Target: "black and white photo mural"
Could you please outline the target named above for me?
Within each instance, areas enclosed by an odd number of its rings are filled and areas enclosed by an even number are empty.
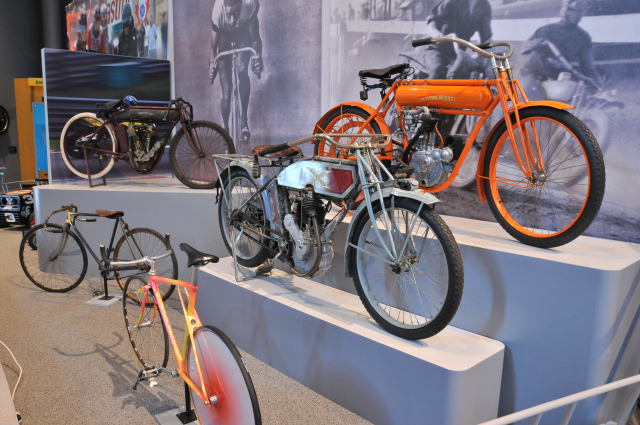
[[[240,153],[249,153],[251,146],[280,143],[311,134],[316,123],[330,107],[342,102],[360,100],[359,70],[409,63],[417,75],[428,78],[491,78],[484,59],[458,53],[450,47],[440,49],[412,48],[411,40],[440,34],[454,35],[476,43],[505,40],[514,43],[516,50],[511,60],[515,77],[520,80],[530,98],[562,101],[576,107],[571,111],[585,122],[594,134],[604,154],[607,176],[605,197],[599,214],[585,235],[636,242],[640,242],[640,181],[638,177],[640,154],[638,110],[640,103],[640,2],[633,0],[329,0],[318,1],[286,0],[271,2],[255,0],[174,0],[176,94],[192,102],[198,119],[210,119],[227,126]],[[436,195],[443,202],[438,207],[443,214],[493,221],[490,210],[479,201],[475,181],[458,182]],[[497,110],[475,142],[480,147],[484,137],[501,116]],[[374,90],[366,103],[375,108],[381,100]],[[310,153],[313,146],[306,146],[305,152]],[[462,128],[465,122],[451,124]]]

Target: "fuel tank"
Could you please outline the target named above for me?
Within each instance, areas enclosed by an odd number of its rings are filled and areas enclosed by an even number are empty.
[[[402,85],[396,89],[396,101],[402,106],[425,106],[437,108],[458,109],[485,110],[494,98],[488,86],[467,86],[435,85]]]

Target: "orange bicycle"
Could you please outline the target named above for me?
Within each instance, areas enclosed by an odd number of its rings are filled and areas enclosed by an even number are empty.
[[[449,42],[457,43],[489,59],[495,79],[442,80],[412,79],[413,69],[406,63],[382,69],[364,70],[359,73],[363,89],[359,96],[366,101],[370,90],[381,89],[382,100],[376,110],[362,102],[348,102],[337,105],[327,112],[315,126],[314,133],[354,133],[351,143],[359,141],[358,134],[391,134],[384,118],[395,104],[397,130],[393,135],[395,150],[379,150],[379,158],[404,173],[409,165],[413,176],[425,192],[436,192],[446,189],[455,180],[483,125],[499,104],[503,115],[487,135],[478,159],[476,178],[480,201],[487,201],[495,218],[506,231],[521,242],[537,247],[550,248],[568,243],[583,233],[595,218],[603,200],[605,185],[605,169],[602,154],[595,137],[583,122],[564,109],[574,108],[566,103],[551,101],[529,101],[520,84],[513,76],[509,60],[514,50],[510,42],[498,42],[476,45],[458,38],[449,36],[414,40],[413,47]],[[445,115],[463,115],[480,117],[466,140],[459,136],[442,137],[437,125]],[[348,158],[348,153],[318,139],[315,143],[315,155]],[[487,48],[508,47],[508,53],[492,54]],[[367,78],[379,80],[377,84],[368,84]]]
[[[196,420],[191,415],[190,401],[192,399],[196,417],[201,425],[218,424],[240,425],[261,424],[261,415],[254,386],[240,354],[230,339],[216,327],[202,325],[195,308],[198,268],[210,262],[218,262],[217,257],[198,251],[186,244],[181,244],[180,248],[187,254],[189,267],[193,267],[191,283],[157,276],[155,272],[156,261],[173,254],[167,233],[165,237],[166,254],[156,257],[146,257],[129,261],[109,261],[104,245],[100,247],[103,260],[107,267],[126,267],[145,265],[150,267],[148,282],[138,275],[130,276],[125,283],[123,298],[123,308],[125,323],[130,341],[136,355],[143,367],[133,388],[135,390],[140,382],[149,381],[151,386],[157,385],[155,378],[164,372],[172,377],[180,376],[185,382],[185,393],[187,397],[187,418]],[[158,287],[159,283],[177,286],[186,325],[185,336],[182,353],[179,348]],[[174,371],[166,369],[169,353],[170,344],[178,364],[178,369]]]

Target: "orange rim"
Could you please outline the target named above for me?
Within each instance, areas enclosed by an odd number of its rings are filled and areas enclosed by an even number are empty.
[[[548,238],[562,234],[574,225],[585,209],[589,194],[591,178],[590,169],[585,150],[573,132],[561,123],[553,119],[539,116],[522,119],[522,126],[526,128],[530,142],[535,143],[535,134],[539,139],[539,149],[530,149],[536,153],[538,163],[544,163],[544,175],[538,176],[531,181],[526,179],[513,154],[507,130],[503,133],[492,153],[489,171],[489,181],[492,199],[500,214],[509,225],[524,235],[536,238]],[[519,129],[514,126],[517,141]],[[544,222],[553,224],[545,229]],[[536,152],[541,152],[542,159]]]
[[[326,125],[324,132],[327,133],[341,133],[354,134],[358,133],[363,134],[376,134],[370,123],[363,127],[362,127],[365,122],[365,118],[353,113],[346,112],[340,114]],[[333,146],[323,142],[322,140],[318,140],[318,155],[331,157],[348,159],[348,156],[340,152]],[[348,140],[350,144],[357,142],[359,138],[355,137]]]

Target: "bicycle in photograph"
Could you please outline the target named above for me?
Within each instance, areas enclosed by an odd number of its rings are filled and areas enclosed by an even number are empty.
[[[236,145],[236,152],[228,152],[232,154],[239,151],[238,143],[249,144],[249,138],[242,135],[242,115],[243,107],[240,93],[238,63],[238,57],[243,54],[251,54],[251,61],[259,57],[256,51],[250,47],[244,47],[242,48],[229,50],[218,53],[213,63],[213,68],[217,69],[220,59],[229,56],[231,57],[232,65],[232,89],[230,103],[230,111],[228,127],[231,138]],[[259,80],[261,77],[261,73],[257,73],[256,76]],[[213,78],[211,82],[213,85]]]
[[[67,166],[75,175],[88,180],[93,187],[93,179],[104,178],[116,161],[122,160],[130,164],[136,172],[143,174],[151,173],[159,163],[167,143],[171,139],[170,154],[171,169],[179,181],[188,187],[196,189],[211,189],[218,179],[210,155],[216,153],[234,153],[235,149],[230,137],[222,127],[210,121],[194,121],[192,105],[181,98],[173,99],[166,107],[136,106],[137,100],[130,95],[120,100],[98,105],[97,113],[84,112],[76,115],[67,122],[62,131],[60,141],[60,149],[63,160]],[[163,139],[155,124],[169,124]],[[179,123],[180,127],[172,138],[171,133]]]
[[[189,267],[193,267],[191,283],[158,276],[155,263],[173,255],[169,234],[165,234],[164,243],[168,252],[158,256],[146,256],[127,261],[111,261],[104,246],[100,246],[104,265],[118,268],[136,266],[149,268],[149,273],[145,276],[136,275],[127,278],[123,294],[123,311],[125,324],[133,350],[142,367],[133,389],[142,382],[157,384],[155,378],[164,373],[172,377],[180,376],[184,380],[187,399],[187,415],[191,416],[191,400],[200,425],[218,424],[240,425],[261,424],[261,415],[255,389],[242,357],[233,343],[224,333],[215,327],[202,325],[195,308],[198,285],[197,280],[199,268],[210,262],[218,262],[217,257],[198,251],[186,244],[179,245],[186,254]],[[184,341],[181,351],[167,314],[160,285],[177,286],[181,307],[186,326]],[[166,369],[169,356],[169,346],[172,347],[178,366],[174,371]]]
[[[315,126],[314,133],[382,134],[390,131],[384,119],[393,104],[397,111],[395,118],[403,134],[401,152],[379,150],[379,158],[403,166],[410,165],[415,168],[414,176],[424,191],[432,193],[447,189],[456,179],[482,128],[499,104],[504,115],[488,133],[477,161],[476,181],[480,200],[488,202],[491,211],[498,222],[511,236],[528,245],[545,248],[555,247],[568,243],[583,233],[596,217],[602,203],[605,187],[605,169],[601,150],[594,136],[584,123],[564,109],[572,109],[571,105],[554,101],[529,101],[518,80],[514,80],[509,59],[513,53],[513,44],[506,42],[486,43],[478,46],[456,37],[437,37],[412,41],[414,47],[450,42],[457,43],[490,60],[495,79],[439,80],[410,79],[413,69],[406,63],[380,69],[360,71],[363,101],[368,98],[367,91],[380,88],[383,98],[376,110],[361,102],[347,102],[336,106],[326,113]],[[479,117],[467,139],[442,137],[437,126],[444,115]],[[346,153],[320,140],[315,147],[316,155],[345,158]],[[509,48],[507,53],[495,54],[486,50],[501,46]],[[377,84],[368,84],[367,78],[379,80]]]
[[[230,155],[214,155],[217,161],[228,161],[228,165],[219,169],[221,177],[218,217],[223,241],[234,260],[236,280],[245,280],[238,266],[256,267],[256,276],[270,274],[276,258],[282,260],[296,276],[312,278],[324,275],[333,265],[333,237],[362,192],[365,198],[351,218],[347,232],[344,263],[346,276],[353,278],[358,295],[369,314],[383,329],[399,337],[414,340],[431,337],[443,330],[453,318],[461,301],[464,277],[462,261],[458,246],[449,228],[434,210],[435,196],[420,192],[413,180],[408,178],[412,171],[411,167],[388,169],[373,153],[379,149],[389,148],[391,136],[362,138],[354,143],[340,143],[335,140],[352,138],[351,134],[318,134],[280,145],[255,147],[256,156]],[[318,140],[349,153],[355,160],[320,157],[303,157],[297,145]],[[261,172],[264,167],[279,167],[281,171],[272,177]],[[333,206],[337,207],[337,213],[329,214]]]
[[[115,220],[108,250],[110,259],[114,261],[127,261],[146,256],[152,256],[167,252],[162,235],[152,229],[144,228],[130,229],[123,219],[124,212],[98,210],[94,213],[77,213],[77,207],[72,204],[50,213],[44,223],[36,225],[24,234],[19,249],[19,260],[25,274],[36,286],[50,292],[67,292],[78,286],[86,276],[88,265],[87,249],[98,265],[104,284],[104,297],[108,299],[107,280],[116,280],[121,289],[124,289],[126,279],[132,276],[146,276],[151,268],[144,265],[131,269],[109,268],[93,251],[76,225],[76,221],[85,222],[95,222],[100,217]],[[167,278],[177,278],[178,268],[176,257],[173,253],[157,265],[156,273]],[[64,225],[49,223],[51,216],[63,211],[68,214]],[[175,289],[170,285],[162,285],[161,290],[163,299],[167,299]],[[123,235],[116,241],[118,227]]]

